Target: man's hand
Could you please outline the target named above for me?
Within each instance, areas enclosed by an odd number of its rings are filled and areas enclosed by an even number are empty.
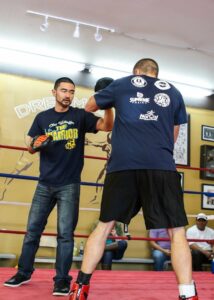
[[[214,257],[213,252],[211,252],[207,250],[202,250],[201,252],[210,260],[212,260]]]
[[[213,252],[209,252],[209,257],[207,257],[211,260],[214,259],[214,253]]]
[[[44,135],[37,135],[39,136],[35,136],[32,140],[30,145],[34,152],[35,151],[39,151],[44,148],[48,146],[53,139],[53,137],[52,136]]]
[[[170,256],[171,255],[171,251],[168,249],[164,249],[163,253],[164,252],[167,256]]]

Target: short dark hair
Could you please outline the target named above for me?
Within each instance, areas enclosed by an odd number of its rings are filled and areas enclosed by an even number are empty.
[[[99,92],[98,91],[103,89],[105,88],[114,81],[114,79],[109,77],[102,77],[104,78],[100,78],[96,83],[94,89],[95,92]]]
[[[149,71],[149,72],[153,72],[158,76],[159,71],[159,67],[157,62],[154,60],[150,58],[143,58],[145,59],[141,59],[134,65],[133,72],[134,74],[135,72],[135,70],[138,69],[142,70],[145,74],[146,73]]]
[[[62,82],[66,82],[74,85],[75,86],[74,82],[69,78],[67,77],[62,77],[60,78],[55,81],[54,88],[56,90],[60,84]]]

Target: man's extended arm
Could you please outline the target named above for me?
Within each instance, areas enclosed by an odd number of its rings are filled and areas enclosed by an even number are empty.
[[[160,251],[166,254],[166,255],[170,255],[170,250],[169,249],[165,249],[163,248],[158,244],[154,241],[150,241],[151,246],[152,248]]]
[[[98,110],[99,108],[96,103],[94,96],[91,96],[86,104],[85,109],[85,111],[90,112],[94,112]]]
[[[190,245],[190,247],[192,250],[196,250],[199,251],[205,255],[208,259],[212,259],[213,257],[213,252],[207,250],[203,250],[202,248],[195,243],[194,243]]]
[[[113,127],[114,117],[113,110],[111,109],[106,109],[104,113],[104,117],[99,119],[97,122],[96,127],[97,130],[104,131],[111,131]]]
[[[27,137],[26,135],[26,139],[25,139],[27,147],[29,153],[34,154],[36,151],[35,152],[31,146],[31,143],[33,138],[28,135]]]
[[[106,131],[111,131],[113,127],[114,118],[114,114],[112,109],[106,109],[104,113],[104,117],[99,119],[97,122],[96,127],[97,130]],[[90,112],[94,112],[98,110],[99,108],[96,103],[94,96],[93,96],[89,98],[88,102],[87,102],[85,107],[85,111]]]
[[[174,143],[175,143],[178,137],[179,133],[180,126],[179,125],[175,125],[177,126],[174,126]]]

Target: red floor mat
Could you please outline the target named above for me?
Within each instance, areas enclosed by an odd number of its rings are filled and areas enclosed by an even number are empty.
[[[133,271],[101,271],[97,270],[92,277],[90,293],[88,300],[178,300],[178,292],[175,277],[173,272]],[[37,269],[34,273],[30,282],[17,288],[4,287],[3,282],[13,275],[17,271],[12,268],[0,268],[0,300],[52,300],[57,298],[52,295],[53,283],[52,279],[55,273],[54,270],[41,269]],[[214,274],[207,272],[194,272],[194,278],[197,284],[198,292],[200,300],[214,300]],[[71,271],[71,275],[76,279],[77,271]],[[60,299],[67,299],[70,297],[63,297]]]

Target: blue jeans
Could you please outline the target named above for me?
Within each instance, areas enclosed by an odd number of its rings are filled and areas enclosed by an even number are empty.
[[[110,250],[104,251],[104,253],[101,260],[102,265],[106,265],[111,266],[112,264],[112,260],[114,259],[118,260],[122,258],[124,254],[127,247],[127,242],[124,240],[120,240],[122,241],[117,241],[118,247],[118,249],[114,250]]]
[[[38,249],[41,235],[45,228],[49,216],[55,205],[57,205],[57,238],[56,261],[56,276],[54,277],[54,281],[59,281],[60,279],[64,279],[70,282],[71,278],[68,274],[72,264],[74,240],[73,235],[78,219],[79,206],[80,184],[78,183],[58,187],[50,186],[46,186],[39,183],[37,186],[33,199],[28,219],[27,230],[24,240],[21,255],[19,259],[18,268],[19,272],[30,278],[34,270],[33,266],[36,253]]]
[[[170,256],[169,256],[162,252],[158,250],[153,250],[152,252],[152,256],[154,260],[154,270],[157,271],[164,271],[164,263],[168,260],[170,260]]]

